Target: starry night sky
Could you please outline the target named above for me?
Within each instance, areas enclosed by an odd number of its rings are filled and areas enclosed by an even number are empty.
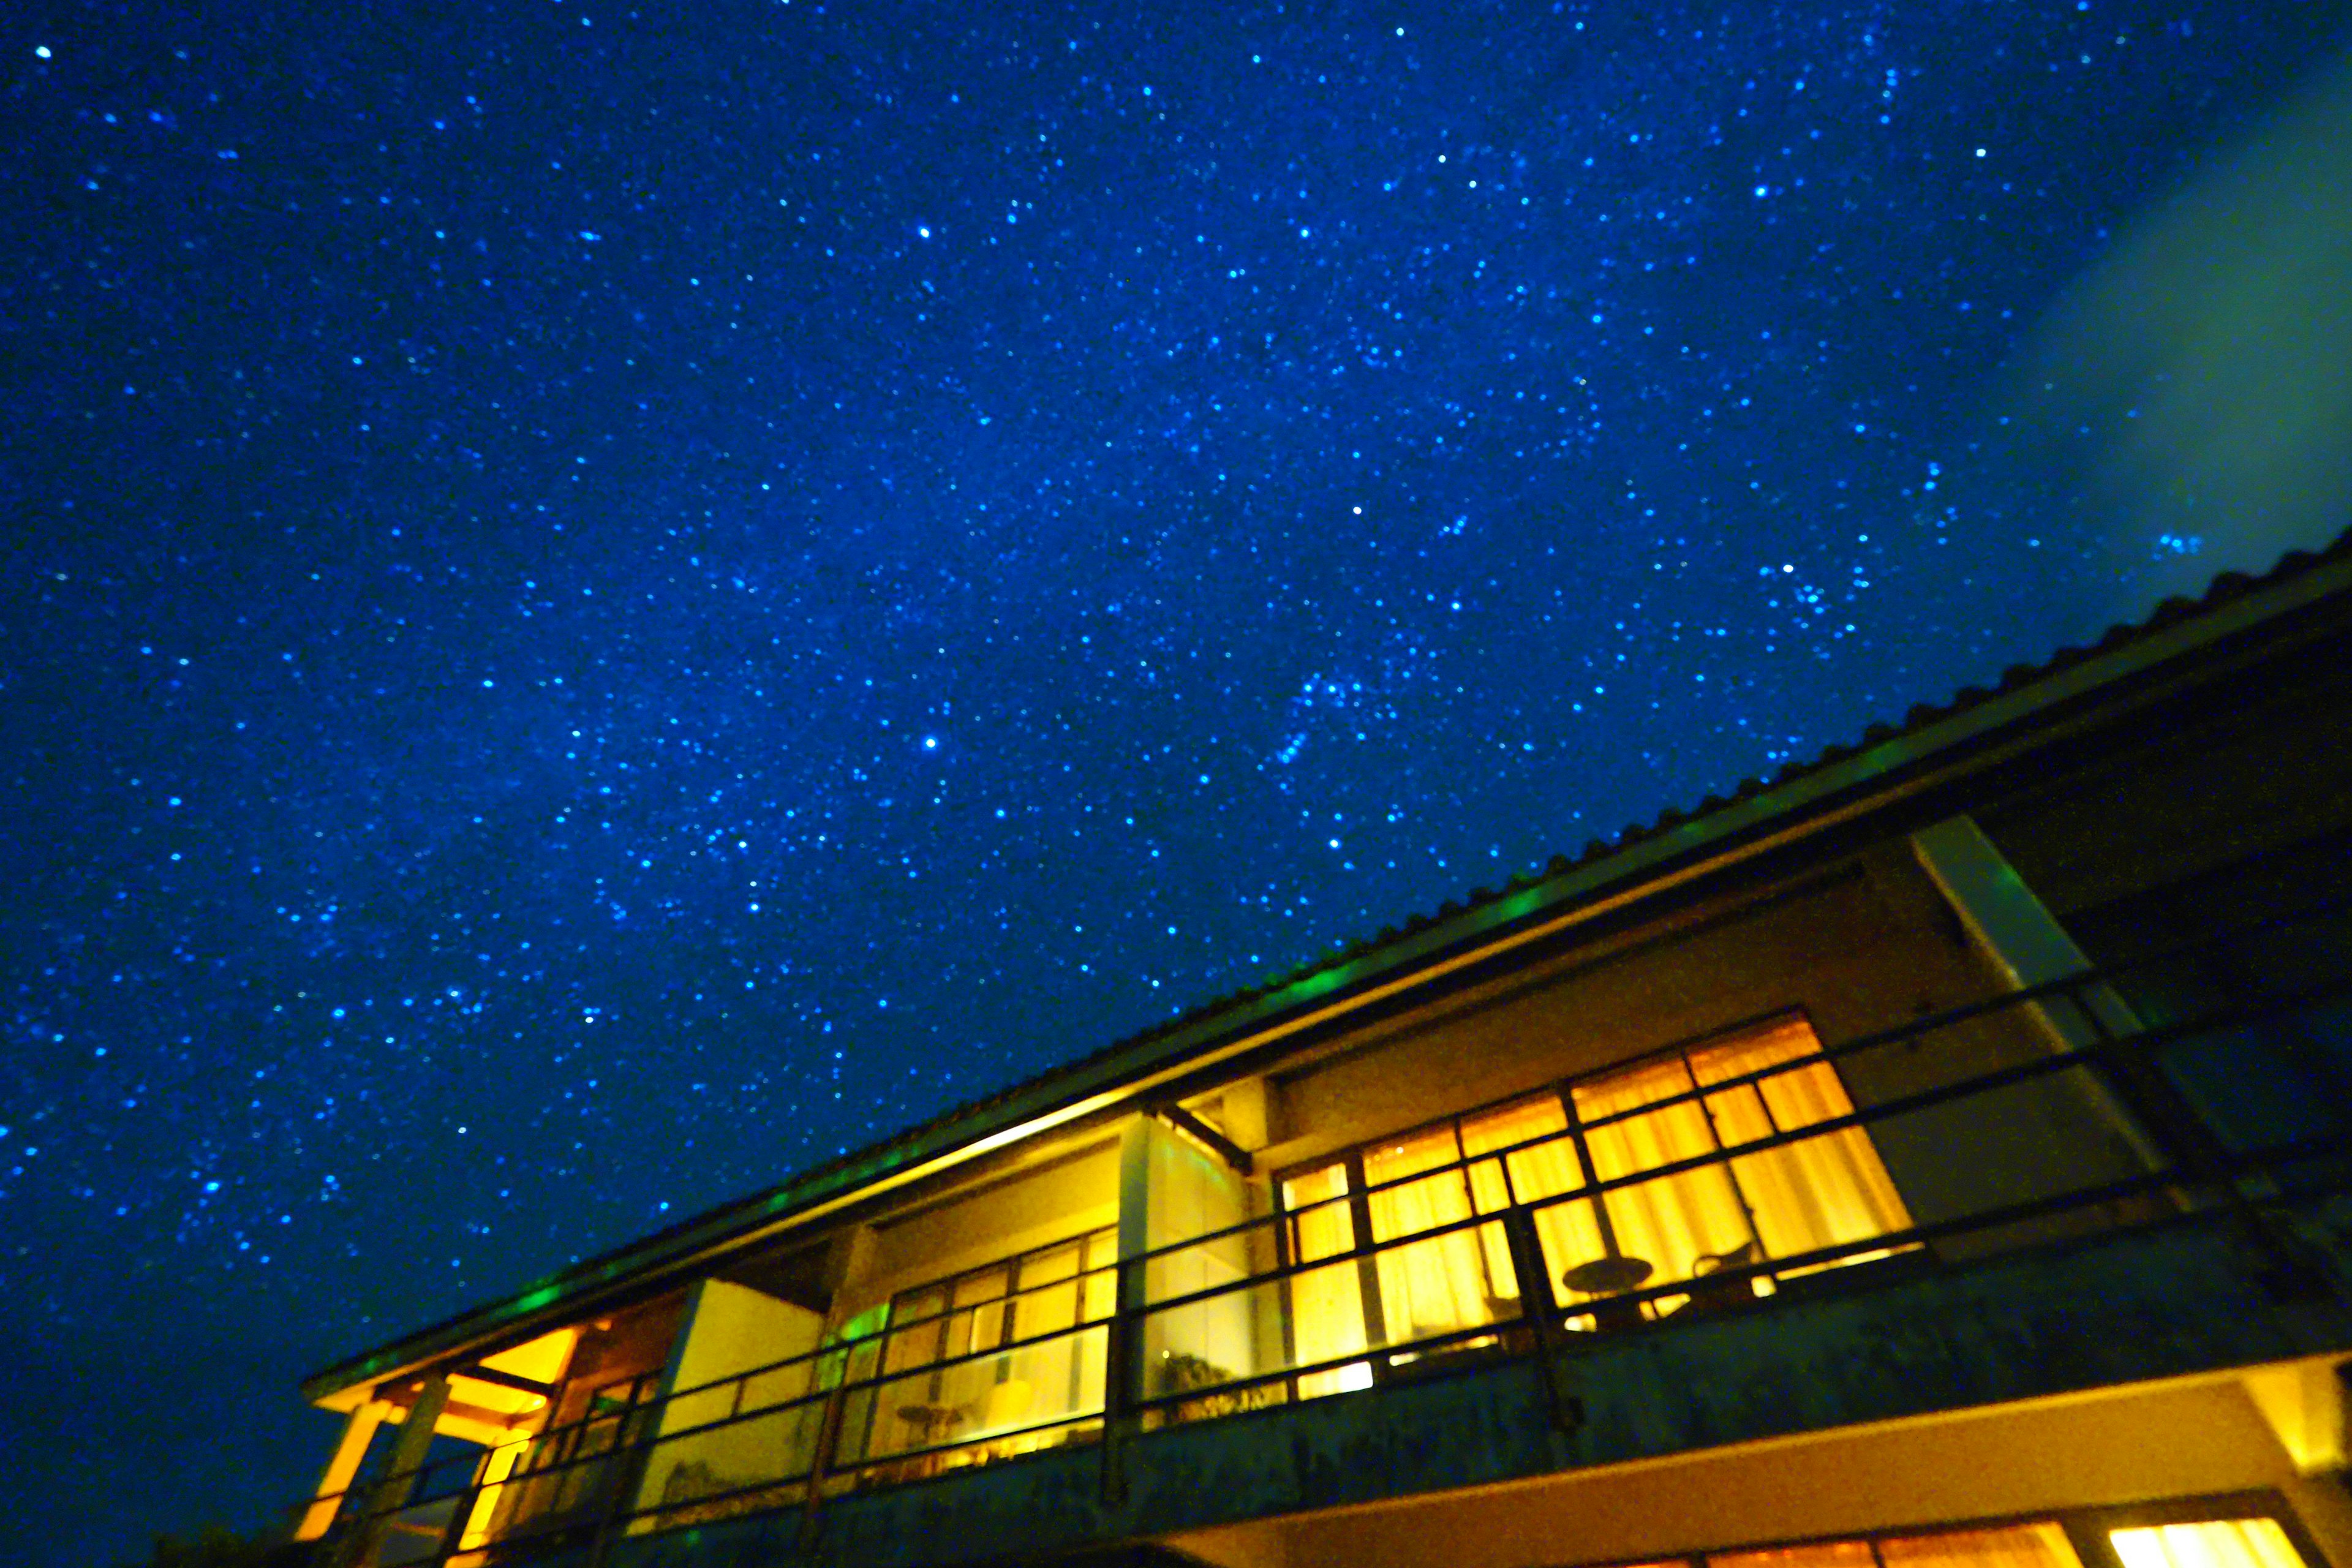
[[[208,1519],[254,1528],[310,1486],[335,1430],[294,1394],[304,1373],[1620,829],[1999,673],[2311,531],[2292,500],[2162,474],[2215,364],[2258,386],[2275,318],[2222,334],[2113,329],[2148,302],[2175,324],[2241,303],[2207,229],[2346,285],[2344,255],[2275,217],[2316,177],[2292,152],[2347,34],[2345,5],[2305,4],[1013,5],[489,3],[169,8],[136,1],[16,12],[3,24],[0,497],[0,1443],[10,1489],[0,1560],[103,1564]],[[2326,429],[2273,469],[2352,448]]]

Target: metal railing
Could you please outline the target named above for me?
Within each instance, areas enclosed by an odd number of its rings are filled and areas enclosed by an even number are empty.
[[[1073,1444],[1100,1445],[1106,1490],[1118,1489],[1121,1447],[1153,1430],[1516,1356],[1536,1363],[1559,1420],[1573,1419],[1556,1378],[1561,1362],[1628,1333],[1670,1331],[1680,1323],[2098,1232],[2220,1213],[2282,1291],[2331,1288],[2273,1214],[2283,1194],[2352,1185],[2351,1100],[2312,1081],[2352,1070],[2352,925],[2333,907],[1920,1018],[1800,1056],[1280,1213],[1255,1215],[1072,1277],[1070,1320],[1045,1331],[946,1357],[899,1353],[962,1310],[952,1307],[698,1386],[626,1398],[491,1452],[426,1466],[407,1486],[352,1488],[331,1535],[337,1562],[375,1568],[516,1561],[586,1542],[595,1562],[622,1536],[794,1508],[812,1530],[825,1500],[852,1490],[902,1485]],[[1578,1207],[1639,1203],[1683,1178],[1802,1148],[1863,1128],[1906,1200],[1911,1222],[1774,1257],[1749,1217],[1751,1247],[1676,1261],[1661,1273],[1580,1292],[1568,1236],[1591,1234]],[[1554,1144],[1747,1089],[1764,1101],[1773,1079],[1838,1063],[1854,1109],[1601,1180],[1582,1163],[1577,1185],[1524,1192],[1517,1173]],[[1372,1200],[1451,1177],[1466,1198],[1466,1213],[1387,1237],[1361,1222]],[[1449,1310],[1421,1317],[1381,1311],[1384,1282],[1418,1270],[1454,1281]],[[1337,1205],[1353,1205],[1346,1247],[1300,1258],[1302,1229]],[[2322,961],[2270,965],[2262,957],[2287,949]]]

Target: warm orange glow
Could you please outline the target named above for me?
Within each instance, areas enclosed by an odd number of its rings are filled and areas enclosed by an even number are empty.
[[[480,1359],[481,1366],[542,1384],[553,1384],[559,1381],[567,1364],[580,1331],[577,1327],[560,1328],[524,1343]]]
[[[299,1542],[315,1541],[326,1533],[338,1513],[342,1493],[352,1485],[376,1430],[391,1411],[383,1402],[368,1401],[347,1416],[344,1432],[324,1472],[312,1501],[295,1529],[292,1539]]]
[[[2109,1540],[2126,1568],[2306,1568],[2276,1520],[2258,1518],[2114,1530]]]
[[[1867,1542],[1849,1541],[1751,1552],[1707,1554],[1708,1568],[1875,1568],[1871,1546]]]
[[[459,1543],[461,1551],[478,1547],[488,1541],[495,1510],[505,1480],[529,1448],[530,1438],[524,1437],[492,1450],[487,1457],[481,1477],[483,1484],[467,1521]]]
[[[2062,1527],[2052,1521],[2042,1521],[2001,1528],[1952,1531],[1916,1538],[1882,1540],[1879,1551],[1886,1568],[2083,1568]]]

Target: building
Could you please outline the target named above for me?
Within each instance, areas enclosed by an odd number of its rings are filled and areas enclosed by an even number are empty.
[[[2342,543],[2127,629],[1470,901],[318,1374],[303,1392],[348,1426],[294,1533],[329,1564],[741,1565],[1095,1562],[1802,1568],[2352,1568],[2344,1369],[2352,1353],[2352,546]]]

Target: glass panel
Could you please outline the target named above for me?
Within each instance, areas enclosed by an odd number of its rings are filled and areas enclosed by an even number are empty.
[[[1865,1542],[1839,1542],[1762,1551],[1706,1554],[1707,1568],[1874,1568],[1871,1546]]]
[[[935,1321],[891,1333],[888,1337],[883,1365],[886,1372],[897,1372],[929,1363],[940,1358],[944,1323]]]
[[[2042,1521],[1996,1529],[1952,1531],[1915,1538],[1881,1540],[1880,1553],[1887,1568],[2083,1568],[2062,1527],[2052,1521]]]
[[[1461,1119],[1460,1136],[1465,1154],[1473,1156],[1567,1130],[1566,1115],[1556,1096],[1547,1094]]]
[[[1790,1257],[1813,1249],[1863,1240],[1909,1227],[1912,1218],[1866,1134],[1860,1128],[1849,1128],[1782,1147],[1732,1158],[1730,1166],[1753,1211],[1764,1250],[1771,1257]]]
[[[1022,1260],[1018,1269],[1018,1282],[1020,1289],[1028,1290],[1043,1285],[1070,1279],[1078,1272],[1081,1247],[1077,1241],[1034,1254]]]
[[[1319,1362],[1359,1352],[1367,1347],[1361,1268],[1353,1260],[1327,1268],[1309,1270],[1280,1282],[1280,1294],[1266,1294],[1275,1287],[1261,1287],[1247,1292],[1255,1314],[1261,1306],[1287,1312],[1289,1354],[1265,1370]],[[1318,1204],[1290,1220],[1294,1261],[1307,1263],[1347,1253],[1357,1245],[1351,1205],[1339,1199],[1349,1191],[1346,1166],[1336,1163],[1284,1182],[1283,1194],[1286,1209]]]
[[[2126,1568],[2306,1568],[2303,1560],[2274,1519],[2259,1518],[2195,1522],[2111,1531],[2108,1537]]]
[[[1470,1217],[1472,1210],[1462,1171],[1453,1170],[1369,1194],[1368,1202],[1373,1239],[1376,1243],[1395,1239]],[[1368,1182],[1373,1177],[1368,1165]]]
[[[1154,1358],[1145,1368],[1139,1387],[1144,1397],[1186,1391],[1363,1353],[1368,1347],[1361,1305],[1360,1264],[1351,1258],[1281,1279],[1258,1281],[1217,1296],[1153,1311],[1145,1318],[1139,1339],[1145,1344],[1176,1347],[1175,1352]],[[1282,1328],[1287,1311],[1287,1350]],[[1213,1353],[1193,1353],[1205,1347],[1214,1347]],[[1235,1331],[1260,1324],[1258,1331]]]
[[[1346,1165],[1337,1163],[1286,1180],[1283,1184],[1284,1208],[1296,1215],[1291,1221],[1293,1245],[1296,1260],[1306,1263],[1348,1251],[1355,1246],[1354,1225],[1349,1205],[1333,1200],[1344,1197],[1349,1189]]]
[[[1752,1212],[1767,1255],[1782,1257],[1871,1237],[1909,1226],[1912,1219],[1865,1131],[1848,1129],[1786,1147],[1732,1159],[1731,1167]],[[1853,1103],[1831,1064],[1818,1059],[1786,1069],[1754,1084],[1707,1098],[1725,1142],[1738,1143],[1853,1114]],[[1820,1042],[1806,1021],[1792,1018],[1756,1035],[1692,1052],[1691,1068],[1699,1082],[1710,1083],[1819,1055]]]
[[[1388,1343],[1397,1344],[1515,1318],[1520,1310],[1518,1284],[1508,1269],[1507,1246],[1499,1225],[1489,1225],[1388,1248],[1375,1257]],[[1489,1264],[1496,1256],[1506,1260],[1498,1276]]]
[[[1717,1166],[1693,1170],[1605,1194],[1601,1258],[1612,1253],[1649,1264],[1641,1284],[1652,1285],[1691,1277],[1702,1261],[1737,1253],[1751,1240],[1747,1217],[1727,1172]],[[1597,1176],[1605,1181],[1717,1152],[1704,1110],[1693,1100],[1586,1131]],[[1579,1118],[1590,1121],[1630,1110],[1695,1089],[1689,1071],[1678,1058],[1636,1068],[1571,1089]]]
[[[971,1348],[975,1351],[994,1348],[1004,1340],[1005,1302],[996,1301],[975,1308],[971,1313]]]
[[[962,1307],[998,1299],[1006,1294],[1010,1269],[1001,1266],[978,1271],[957,1279],[953,1286],[953,1305]]]
[[[1115,1309],[1117,1295],[1117,1276],[1114,1270],[1107,1269],[1085,1276],[1082,1282],[1084,1292],[1084,1315],[1087,1321],[1097,1321],[1109,1317]]]
[[[1088,1269],[1106,1268],[1115,1263],[1118,1256],[1118,1238],[1116,1227],[1110,1227],[1094,1233],[1086,1239],[1087,1258],[1086,1265]]]
[[[1367,1185],[1373,1185],[1456,1163],[1460,1156],[1454,1131],[1449,1125],[1406,1135],[1364,1150],[1362,1157]]]
[[[1013,1333],[1023,1340],[1076,1326],[1078,1292],[1076,1281],[1073,1280],[1026,1293],[1015,1300]]]
[[[1107,1330],[1097,1327],[1026,1345],[1000,1356],[986,1357],[886,1383],[877,1391],[873,1429],[864,1457],[869,1459],[946,1444],[971,1442],[1094,1414],[1101,1408]]]
[[[795,1361],[742,1379],[743,1390],[739,1410],[745,1413],[777,1405],[812,1392],[818,1360],[813,1357]],[[664,1424],[676,1430],[678,1424],[673,1420]]]
[[[1703,1100],[1717,1138],[1726,1145],[1733,1147],[1770,1137],[1778,1131],[1766,1109],[1764,1100],[1755,1085],[1744,1085],[1723,1092],[1707,1095]]]
[[[890,1315],[891,1321],[902,1323],[936,1316],[947,1309],[948,1301],[944,1289],[937,1285],[903,1291],[894,1300]]]

